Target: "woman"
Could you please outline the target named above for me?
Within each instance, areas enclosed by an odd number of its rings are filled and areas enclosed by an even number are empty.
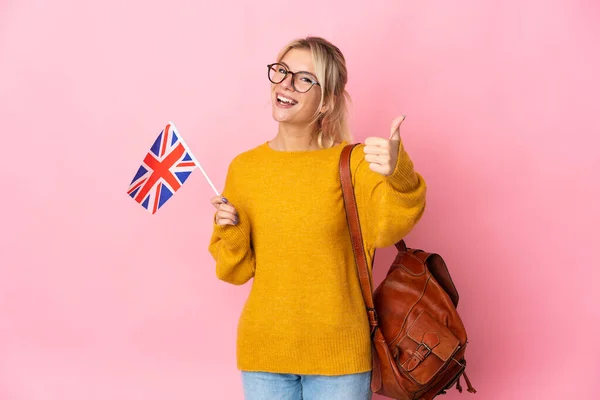
[[[240,286],[254,277],[253,286],[238,323],[237,357],[246,400],[297,399],[357,400],[370,399],[371,346],[367,316],[360,288],[346,219],[338,170],[341,151],[351,140],[347,122],[347,73],[344,57],[338,48],[322,38],[310,37],[290,43],[283,48],[274,64],[268,64],[268,75],[271,82],[272,113],[279,126],[274,139],[236,157],[230,164],[223,194],[210,200],[217,210],[209,251],[215,259],[218,279]],[[405,236],[420,218],[425,206],[425,184],[401,144],[399,135],[400,117],[393,121],[390,138],[372,137],[354,149],[351,162],[352,173],[365,244],[371,263],[375,248],[390,246]]]

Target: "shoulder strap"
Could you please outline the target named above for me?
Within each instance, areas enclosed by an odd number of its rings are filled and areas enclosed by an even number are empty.
[[[340,177],[344,202],[349,229],[362,293],[372,331],[378,326],[377,315],[374,306],[371,281],[368,269],[367,257],[364,247],[355,195],[351,177],[350,158],[353,148],[358,144],[351,144],[346,146],[342,151],[340,159]]]

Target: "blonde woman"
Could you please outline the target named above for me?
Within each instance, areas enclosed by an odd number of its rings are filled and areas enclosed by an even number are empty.
[[[294,41],[283,48],[275,62],[266,66],[271,86],[272,114],[278,125],[277,135],[271,140],[237,156],[230,164],[223,194],[210,200],[217,210],[209,250],[216,261],[216,272],[219,279],[239,286],[253,278],[252,288],[239,320],[237,343],[237,360],[246,400],[370,400],[371,347],[367,315],[360,288],[346,219],[338,170],[340,154],[344,146],[351,142],[347,120],[347,71],[344,57],[338,48],[323,38],[309,37]],[[364,239],[371,267],[375,248],[390,246],[405,236],[420,218],[425,206],[426,184],[415,169],[400,140],[399,127],[404,117],[392,121],[391,135],[371,137],[353,151],[351,165]]]

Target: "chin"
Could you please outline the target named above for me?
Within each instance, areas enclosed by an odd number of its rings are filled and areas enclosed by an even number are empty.
[[[307,111],[302,108],[296,109],[284,109],[280,108],[275,105],[272,105],[272,116],[275,121],[281,123],[287,123],[300,125],[309,124],[312,117],[305,115]]]
[[[272,115],[273,119],[278,122],[290,122],[293,118],[293,116],[291,116],[279,109],[275,107],[273,108]]]

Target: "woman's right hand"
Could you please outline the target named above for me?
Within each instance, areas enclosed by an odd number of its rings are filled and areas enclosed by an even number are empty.
[[[236,209],[232,205],[228,203],[227,199],[221,196],[216,196],[211,199],[211,203],[217,210],[215,217],[215,223],[218,225],[237,225],[239,222],[239,216]]]

